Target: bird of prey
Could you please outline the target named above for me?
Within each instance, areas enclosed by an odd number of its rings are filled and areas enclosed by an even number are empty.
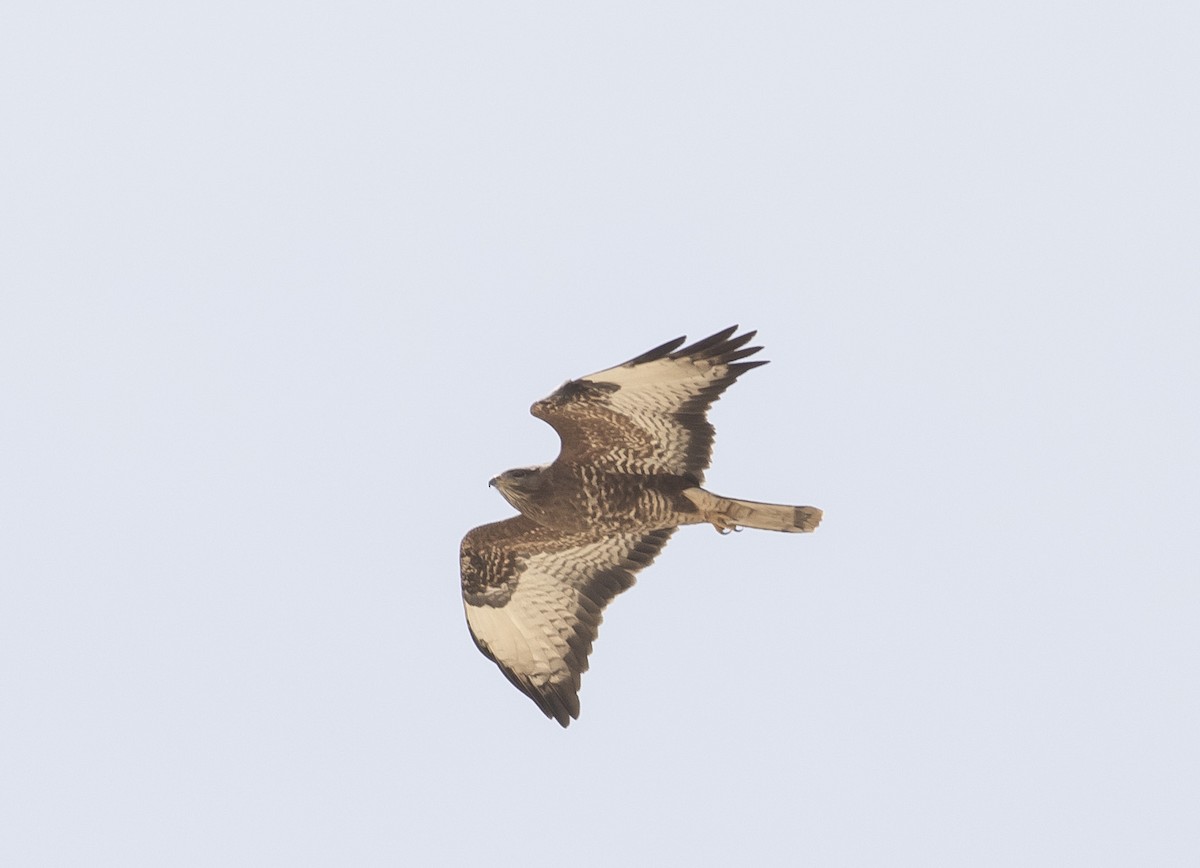
[[[747,527],[794,533],[815,530],[823,515],[819,508],[761,503],[720,496],[701,487],[710,462],[714,430],[705,417],[710,406],[742,374],[766,361],[742,361],[762,348],[745,346],[757,332],[737,334],[737,325],[686,346],[681,336],[615,367],[572,380],[530,408],[533,415],[549,423],[559,435],[562,449],[551,464],[507,470],[489,482],[521,514],[470,530],[460,547],[461,584],[468,625],[477,647],[548,716],[564,727],[579,716],[578,690],[607,603],[634,584],[634,574],[651,563],[679,525],[710,523],[721,532]]]

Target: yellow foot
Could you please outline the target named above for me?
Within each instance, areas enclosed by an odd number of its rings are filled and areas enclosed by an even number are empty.
[[[728,534],[731,531],[739,532],[743,529],[738,526],[725,515],[717,513],[711,513],[706,516],[706,520],[722,535]]]

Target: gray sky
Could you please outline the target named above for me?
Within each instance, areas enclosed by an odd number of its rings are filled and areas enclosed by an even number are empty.
[[[1200,557],[1200,362],[1199,11],[1195,3],[777,4],[29,3],[16,3],[0,26],[0,439],[0,862],[7,865],[722,865],[1195,865],[1200,863]],[[553,458],[557,439],[527,408],[566,379],[613,364],[684,332],[697,338],[735,322],[758,330],[772,364],[745,376],[716,407],[715,491],[825,508],[825,524],[811,537],[685,529],[609,612],[582,688],[582,718],[566,732],[540,715],[470,643],[459,600],[456,545],[467,528],[512,514],[486,481],[504,468]]]

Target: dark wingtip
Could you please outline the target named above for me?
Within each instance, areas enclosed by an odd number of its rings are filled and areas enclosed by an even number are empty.
[[[578,719],[580,708],[578,696],[578,675],[572,680],[550,684],[540,688],[531,686],[523,690],[538,706],[543,713],[564,728],[568,727],[572,719]],[[586,670],[585,665],[581,671]]]
[[[759,351],[762,347],[741,348],[756,336],[758,330],[750,330],[736,336],[739,325],[734,324],[684,347],[686,336],[682,336],[660,345],[623,363],[627,367],[667,358],[675,359],[688,357],[707,358],[711,359],[720,357],[722,361],[729,362],[745,357]]]
[[[729,368],[735,378],[749,370],[768,364],[770,360],[757,360],[746,362],[736,362],[728,365]]]
[[[757,330],[750,330],[739,335],[735,335],[738,326],[734,325],[672,353],[670,358],[682,358],[687,357],[712,360],[727,363],[749,356],[761,350],[761,346],[745,347],[757,334]]]
[[[672,353],[672,358],[680,358],[704,353],[726,342],[737,330],[739,326],[735,324]],[[747,340],[755,334],[751,331],[746,338]]]
[[[632,366],[666,357],[684,343],[686,336],[680,336],[623,363],[622,366]]]
[[[761,346],[747,347],[723,354],[723,360],[726,362],[733,362],[757,353],[764,348]],[[760,364],[765,363],[765,360],[759,362]]]

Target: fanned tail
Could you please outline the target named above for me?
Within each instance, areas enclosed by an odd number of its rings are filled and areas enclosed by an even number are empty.
[[[797,506],[765,503],[721,497],[698,487],[694,487],[683,491],[684,496],[696,506],[701,516],[701,521],[712,523],[721,532],[746,527],[790,533],[810,532],[816,529],[822,518],[822,510],[809,506]]]

